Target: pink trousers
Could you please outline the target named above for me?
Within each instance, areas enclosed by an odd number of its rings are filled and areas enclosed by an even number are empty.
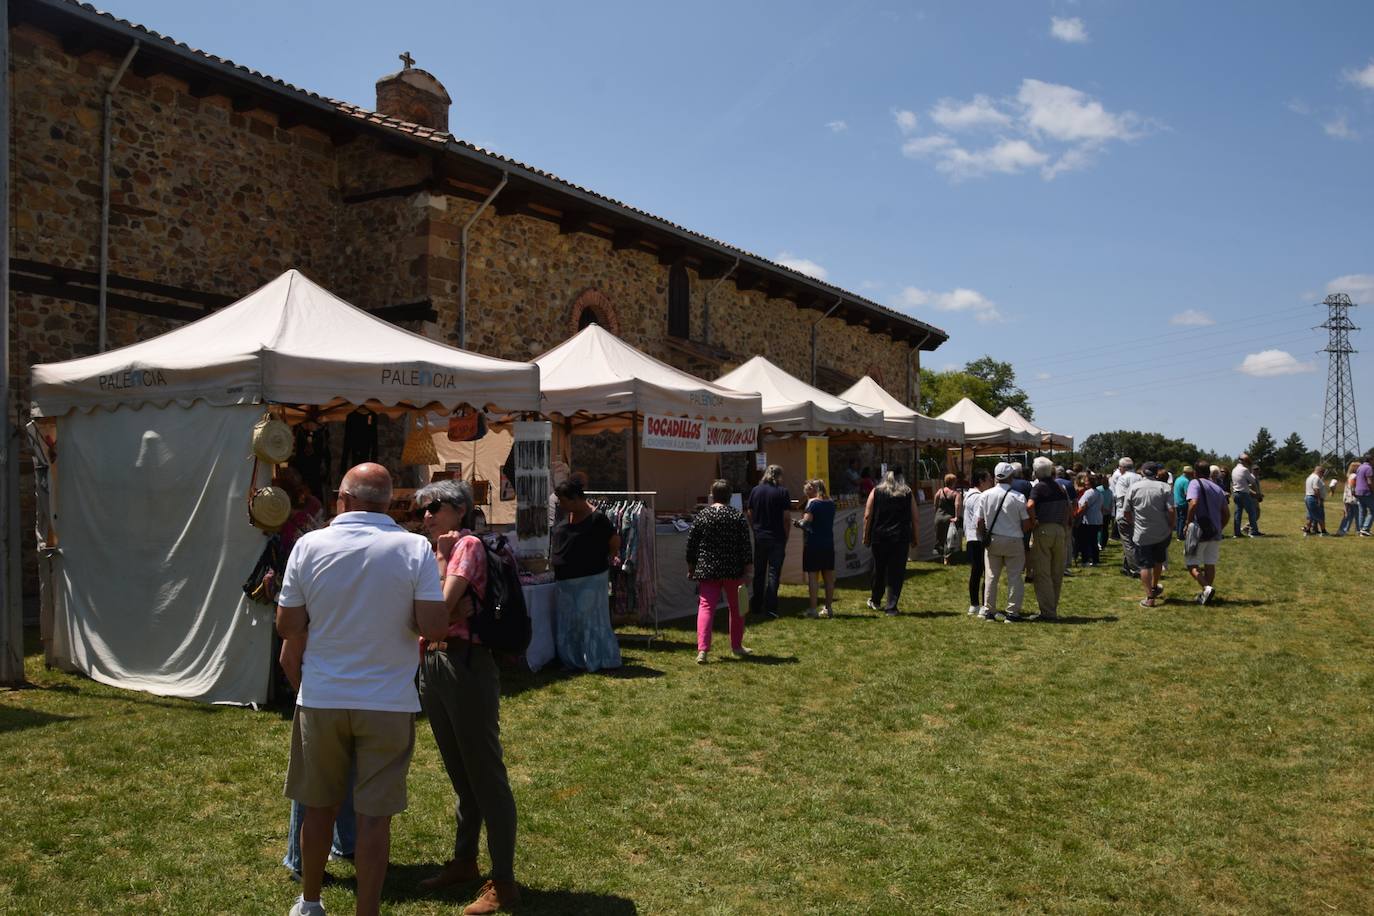
[[[722,593],[724,593],[729,613],[729,629],[731,649],[742,648],[744,631],[744,621],[739,609],[738,591],[742,579],[718,579],[699,581],[699,605],[697,626],[699,651],[708,651],[711,646],[713,615]]]

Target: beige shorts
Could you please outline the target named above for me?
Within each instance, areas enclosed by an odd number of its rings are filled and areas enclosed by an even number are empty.
[[[1216,566],[1218,562],[1221,540],[1212,540],[1210,541],[1200,541],[1197,546],[1197,553],[1191,553],[1185,552],[1185,565],[1189,567],[1200,566]]]
[[[293,720],[291,750],[284,795],[309,807],[331,807],[342,802],[347,791],[350,765],[356,756],[357,770],[354,785],[354,808],[360,815],[389,816],[403,812],[407,805],[406,779],[415,741],[414,713],[366,710],[320,709],[297,706]]]

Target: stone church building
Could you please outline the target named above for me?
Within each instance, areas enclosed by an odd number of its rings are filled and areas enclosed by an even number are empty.
[[[759,352],[794,374],[836,392],[867,372],[904,403],[915,404],[920,354],[943,343],[945,332],[894,310],[459,139],[449,132],[451,97],[435,77],[406,59],[399,71],[377,81],[376,111],[311,93],[71,0],[11,0],[12,372],[17,401],[26,405],[29,366],[96,353],[102,337],[98,309],[103,273],[109,318],[103,332],[110,349],[149,338],[226,305],[294,266],[357,306],[465,349],[510,359],[529,360],[594,320],[663,361],[711,379]],[[101,209],[108,189],[108,230]]]

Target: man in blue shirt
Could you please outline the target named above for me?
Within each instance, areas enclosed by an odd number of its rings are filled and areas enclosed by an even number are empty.
[[[1173,482],[1173,497],[1177,516],[1176,533],[1178,539],[1183,540],[1186,521],[1188,499],[1187,495],[1190,485],[1195,478],[1194,467],[1185,465],[1180,475]]]
[[[754,577],[749,596],[750,613],[761,613],[777,619],[778,595],[781,568],[785,554],[791,503],[790,494],[781,484],[783,469],[777,465],[769,465],[758,485],[750,492],[747,503],[747,514],[754,534]]]

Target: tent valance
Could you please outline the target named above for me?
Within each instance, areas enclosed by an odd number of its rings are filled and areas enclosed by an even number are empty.
[[[1054,433],[1036,425],[1027,420],[1012,407],[1007,407],[995,418],[1011,427],[1031,434],[1039,438],[1040,448],[1047,450],[1061,450],[1068,451],[1073,449],[1073,437]]]
[[[642,352],[594,323],[534,360],[539,369],[542,393],[540,411],[576,420],[577,425],[604,429],[628,427],[635,413],[704,418],[758,425],[762,416],[760,395],[745,390],[735,390],[693,376]]]
[[[216,406],[270,402],[290,404],[367,403],[455,408],[463,404],[509,411],[539,410],[539,369],[531,364],[497,359],[459,350],[400,328],[351,305],[292,269],[239,301],[204,318],[149,340],[94,356],[33,367],[33,413],[37,416],[58,416],[74,411],[201,401]]]
[[[761,356],[756,356],[717,379],[717,384],[738,391],[757,391],[762,397],[762,422],[764,427],[775,433],[824,433],[831,434],[851,432],[876,436],[884,435],[884,418],[882,410],[857,405],[819,390],[787,373]]]
[[[869,376],[866,375],[839,396],[857,405],[883,410],[885,434],[892,438],[913,439],[919,445],[962,445],[964,440],[962,424],[928,417],[904,405]]]
[[[963,398],[936,419],[962,423],[964,427],[965,446],[979,450],[1021,451],[1039,448],[1039,437],[1015,428],[993,417],[968,398]]]

